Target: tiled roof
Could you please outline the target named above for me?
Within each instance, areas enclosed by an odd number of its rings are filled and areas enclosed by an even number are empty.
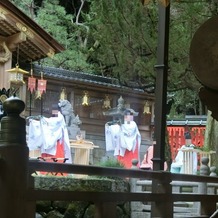
[[[53,37],[42,28],[33,20],[25,14],[13,4],[7,0],[0,0],[0,33],[1,41],[5,41],[7,46],[4,47],[9,47],[12,52],[13,50],[13,57],[16,62],[18,50],[14,48],[17,47],[18,42],[19,44],[19,61],[25,63],[31,63],[29,62],[42,59],[48,56],[51,56],[64,50],[63,46],[56,41]]]
[[[115,78],[106,77],[82,72],[71,71],[63,69],[51,67],[46,67],[40,68],[42,67],[38,65],[34,65],[33,70],[35,75],[40,75],[40,72],[43,71],[43,75],[48,78],[58,79],[63,80],[78,82],[85,83],[93,84],[94,85],[105,86],[113,88],[120,88],[128,90],[133,90],[137,92],[145,93],[144,89],[130,88],[119,84],[119,81]]]
[[[176,119],[172,120],[168,119],[167,121],[167,125],[170,126],[186,126],[184,125],[189,126],[206,126],[207,120],[207,116],[203,115],[202,116],[198,116],[192,115],[194,116],[187,116],[183,119]]]

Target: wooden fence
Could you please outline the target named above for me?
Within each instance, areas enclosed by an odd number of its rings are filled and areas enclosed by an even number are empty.
[[[216,210],[216,204],[218,201],[218,195],[214,194],[209,195],[205,192],[193,194],[181,194],[172,192],[172,181],[189,181],[201,183],[203,187],[208,183],[218,183],[218,177],[172,174],[168,172],[160,171],[147,171],[135,169],[122,169],[108,168],[93,166],[87,166],[71,164],[51,163],[30,161],[28,157],[28,148],[26,144],[25,133],[25,121],[18,115],[22,110],[16,107],[17,102],[9,103],[7,110],[8,116],[2,119],[1,123],[0,140],[0,217],[5,218],[34,218],[36,201],[41,200],[79,201],[92,201],[95,205],[95,218],[116,218],[116,203],[120,201],[147,201],[152,202],[151,217],[173,218],[173,203],[179,201],[200,202],[201,206],[200,215],[205,215],[202,217],[210,217],[212,213]],[[33,178],[31,174],[36,171],[60,172],[64,173],[95,175],[106,176],[118,176],[124,178],[128,178],[131,180],[137,179],[152,180],[152,193],[145,193],[133,191],[128,193],[115,192],[55,191],[35,190],[33,184]],[[201,188],[200,190],[205,190]]]
[[[191,136],[191,143],[198,147],[202,147],[204,144],[204,142],[205,126],[197,127],[190,127],[188,131],[185,126],[168,126],[167,128],[171,153],[172,160],[174,160],[178,151],[178,149],[180,149],[182,145],[185,145],[185,132],[189,131],[189,132]]]
[[[1,202],[5,201],[8,203],[1,205],[1,214],[4,214],[3,218],[35,218],[35,205],[37,200],[82,201],[92,201],[95,205],[95,218],[116,218],[116,203],[120,201],[132,202],[137,201],[146,202],[153,202],[152,207],[151,217],[159,217],[168,218],[173,217],[173,203],[179,201],[200,202],[201,204],[199,215],[205,215],[201,217],[210,217],[216,209],[216,202],[218,202],[218,195],[204,193],[188,194],[172,193],[172,181],[190,181],[204,184],[209,183],[218,183],[218,177],[201,176],[187,175],[173,174],[166,172],[147,171],[131,169],[132,170],[99,167],[95,166],[88,166],[69,164],[52,163],[42,162],[34,162],[30,161],[28,164],[29,173],[36,171],[61,172],[66,173],[94,175],[109,176],[117,176],[132,179],[152,180],[152,193],[132,192],[128,193],[112,192],[94,192],[72,191],[55,191],[35,190],[33,186],[33,182],[30,175],[29,179],[25,176],[18,182],[10,173],[4,176],[11,176],[10,179],[6,177],[6,181],[10,181],[9,185],[4,183],[5,178],[2,178],[2,170],[1,173],[1,190],[7,190],[7,193],[1,192]],[[14,205],[13,210],[9,209]],[[12,197],[8,199],[8,194]],[[26,184],[26,188],[25,186],[21,184]]]

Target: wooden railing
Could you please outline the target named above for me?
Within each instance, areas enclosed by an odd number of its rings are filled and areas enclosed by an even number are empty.
[[[218,178],[216,177],[179,174],[174,174],[163,171],[147,171],[135,169],[127,169],[109,168],[93,166],[88,166],[69,164],[38,162],[29,162],[29,166],[30,172],[39,171],[57,172],[77,174],[108,176],[116,176],[124,178],[128,178],[131,180],[136,179],[147,180],[151,180],[154,186],[153,187],[152,193],[134,192],[134,189],[131,193],[109,192],[91,192],[59,191],[55,191],[35,190],[28,187],[27,194],[27,200],[34,202],[37,200],[60,200],[67,201],[65,200],[78,201],[91,201],[95,203],[96,207],[96,212],[95,217],[116,217],[116,202],[123,201],[143,201],[153,202],[152,206],[151,217],[173,217],[173,203],[178,201],[197,202],[201,202],[199,214],[209,217],[216,211],[216,204],[218,201],[218,195],[214,194],[201,193],[189,194],[172,193],[172,181],[190,181],[205,185],[208,183],[218,183]]]
[[[26,142],[25,120],[18,115],[24,108],[25,104],[15,99],[4,102],[4,108],[8,115],[1,120],[0,143],[0,218],[35,218],[35,206],[37,200],[92,201],[95,205],[95,218],[116,218],[116,203],[120,201],[147,201],[152,202],[151,213],[151,217],[173,218],[173,203],[179,201],[200,202],[201,205],[199,215],[204,215],[209,218],[216,209],[216,204],[218,201],[218,195],[214,194],[206,194],[205,189],[207,183],[218,183],[218,177],[172,174],[168,172],[160,171],[145,171],[137,169],[124,169],[106,168],[94,166],[86,166],[71,164],[50,163],[33,161],[28,160],[29,152]],[[127,193],[119,192],[101,192],[55,191],[35,190],[33,177],[30,175],[36,171],[41,171],[65,173],[93,175],[108,176],[116,176],[129,179],[131,184],[135,182],[139,179],[148,180],[152,180],[152,192],[148,193],[138,192],[132,188],[131,192]],[[195,194],[181,194],[172,192],[172,181],[187,181],[198,182],[200,185],[199,192]]]

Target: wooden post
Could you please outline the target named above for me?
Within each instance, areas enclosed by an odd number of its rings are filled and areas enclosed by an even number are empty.
[[[114,218],[118,217],[116,215],[116,202],[96,202],[95,205],[95,213],[94,218]]]
[[[201,201],[199,210],[200,215],[207,215],[209,218],[215,210],[216,212],[216,203],[211,201],[209,204],[208,201]],[[209,175],[210,171],[209,166],[208,168],[209,158],[207,157],[202,157],[202,164],[200,170],[200,175],[207,176]],[[207,194],[207,183],[203,182],[205,183],[199,183],[199,185],[198,189],[199,194]]]
[[[6,110],[7,116],[2,118],[1,122],[0,141],[0,157],[1,161],[0,172],[0,209],[1,217],[8,218],[24,218],[26,213],[25,212],[25,197],[27,186],[27,178],[28,152],[28,148],[26,144],[26,133],[25,129],[26,125],[25,120],[18,115],[24,110],[25,106],[24,102],[18,98],[14,97],[10,97],[4,102],[3,106],[4,112]]]
[[[132,218],[137,216],[141,209],[142,212],[142,202],[135,201],[131,201],[130,203],[131,215]],[[143,191],[138,189],[140,188],[137,186],[137,184],[138,178],[132,178],[132,176],[129,180],[130,186],[130,192],[133,193],[140,191]],[[132,165],[131,169],[139,170],[138,169],[138,161],[137,159],[133,159],[132,161]],[[141,188],[142,186],[139,187]]]
[[[158,218],[162,217],[173,218],[173,201],[167,199],[164,201],[158,201],[158,199],[157,198],[156,202],[152,202],[151,218],[152,217]],[[162,172],[166,174],[163,180],[163,177],[159,179],[153,179],[152,182],[152,193],[164,193],[168,195],[169,197],[172,193],[172,186],[171,184],[172,180],[170,174],[171,176],[171,174],[167,172]]]

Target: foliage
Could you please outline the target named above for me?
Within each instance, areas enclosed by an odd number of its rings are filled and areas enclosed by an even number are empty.
[[[154,68],[157,56],[158,36],[158,1],[152,1],[148,4],[143,4],[144,1],[109,0],[42,0],[11,0],[61,43],[67,50],[57,55],[52,59],[45,59],[43,64],[67,69],[77,71],[83,71],[118,78],[121,84],[132,87],[140,88],[150,92],[155,90],[155,82],[156,72]],[[168,96],[172,96],[168,100],[173,100],[171,115],[175,115],[179,116],[187,114],[201,114],[201,104],[197,94],[200,86],[193,73],[189,60],[189,48],[193,35],[202,23],[212,16],[216,15],[218,11],[218,5],[214,0],[190,1],[175,1],[171,0],[171,6],[169,42]]]
[[[174,101],[171,113],[171,118],[176,114],[177,117],[181,117],[181,114],[185,115],[186,114],[201,114],[201,104],[198,95],[198,90],[201,85],[200,84],[195,77],[190,64],[189,59],[189,47],[191,43],[192,38],[195,32],[204,21],[211,17],[211,13],[206,6],[208,4],[205,2],[190,2],[184,3],[176,3],[172,4],[171,9],[170,34],[169,57],[169,77],[168,90],[173,96]]]
[[[64,46],[66,50],[60,54],[55,55],[54,59],[46,59],[45,61],[46,65],[51,65],[56,67],[60,67],[65,69],[69,69],[77,71],[90,71],[92,68],[92,66],[86,62],[86,56],[85,52],[79,43],[77,39],[81,33],[77,25],[76,26],[73,22],[74,15],[70,14],[67,14],[65,8],[59,5],[59,1],[57,0],[56,1],[50,0],[43,1],[42,6],[38,12],[36,21],[47,31],[59,42]]]
[[[108,159],[103,161],[98,164],[98,166],[105,167],[122,168],[125,168],[124,164],[121,163],[121,162],[114,158],[108,158]]]
[[[120,81],[120,83],[128,85],[133,81],[138,84],[139,87],[149,83],[154,83],[153,67],[155,62],[154,61],[157,33],[155,27],[157,23],[157,13],[155,17],[154,9],[153,11],[148,8],[143,6],[140,2],[120,0],[121,1],[113,1],[97,0],[91,2],[90,11],[90,33],[93,40],[93,46],[90,55],[90,62],[95,63],[96,71],[106,76],[110,76],[117,77]]]
[[[123,164],[116,159],[114,158],[109,158],[106,160],[102,161],[97,164],[98,166],[103,167],[119,168],[125,168],[124,164]],[[123,180],[123,178],[121,178],[117,176],[118,177],[114,176],[101,176],[97,177],[97,178],[101,177],[99,178],[105,178],[115,180]]]

